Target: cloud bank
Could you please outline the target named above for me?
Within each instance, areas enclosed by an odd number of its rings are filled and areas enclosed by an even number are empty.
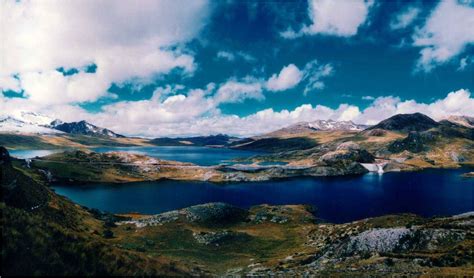
[[[348,104],[341,104],[335,108],[320,105],[304,104],[292,110],[275,111],[271,107],[246,116],[241,116],[224,114],[218,109],[217,104],[225,102],[236,102],[234,98],[227,99],[209,93],[214,89],[212,84],[204,89],[192,89],[182,93],[161,97],[161,92],[170,88],[163,88],[159,90],[149,100],[135,101],[122,101],[104,106],[101,112],[93,114],[79,107],[71,105],[58,105],[46,110],[39,109],[26,99],[0,97],[0,110],[12,116],[22,110],[41,112],[68,121],[85,119],[97,125],[107,127],[122,134],[152,137],[205,135],[222,133],[239,136],[251,136],[266,133],[291,124],[303,121],[313,121],[319,119],[350,120],[362,124],[375,124],[384,119],[396,114],[420,112],[439,120],[451,115],[461,115],[474,116],[474,98],[468,90],[462,89],[448,93],[446,97],[429,103],[420,103],[413,100],[402,100],[394,96],[379,97],[372,101],[370,105],[364,109]],[[235,81],[231,81],[221,86],[229,90],[242,85]],[[250,86],[244,87],[247,92],[253,92],[254,88]]]

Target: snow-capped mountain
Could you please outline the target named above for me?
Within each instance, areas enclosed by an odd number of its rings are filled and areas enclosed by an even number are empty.
[[[26,112],[22,112],[15,117],[9,116],[0,117],[0,132],[17,133],[31,133],[48,134],[52,134],[63,133],[60,131],[55,129],[50,126],[52,119],[46,116],[36,113]]]
[[[358,131],[366,129],[369,126],[365,125],[356,124],[351,121],[336,121],[329,119],[331,120],[318,120],[311,122],[307,123],[308,127],[315,130],[337,130],[354,131]]]
[[[74,122],[66,123],[58,119],[55,119],[38,113],[30,112],[21,112],[13,116],[8,116],[0,117],[0,132],[13,133],[25,133],[48,134],[58,134],[62,133],[86,135],[91,136],[112,137],[116,138],[125,137],[115,133],[109,129],[98,127],[85,121]]]
[[[56,122],[52,122],[52,126],[56,129],[70,134],[77,134],[93,136],[102,136],[118,138],[124,137],[123,135],[117,134],[110,130],[105,128],[98,127],[85,121],[74,122],[66,123],[61,123],[54,121]]]
[[[51,122],[53,122],[55,119],[39,113],[22,111],[15,118],[26,123],[27,123],[40,126],[50,126]]]
[[[447,121],[461,125],[466,127],[473,128],[474,128],[474,117],[464,116],[450,116],[446,118]]]
[[[351,121],[346,121],[324,120],[317,120],[310,122],[302,122],[294,124],[271,133],[272,134],[279,133],[294,134],[310,132],[321,131],[360,131],[365,129],[369,126],[364,125],[356,124]]]

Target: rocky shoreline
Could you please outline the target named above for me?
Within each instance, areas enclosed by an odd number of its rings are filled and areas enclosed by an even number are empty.
[[[240,182],[250,182],[299,177],[309,177],[355,175],[359,175],[371,172],[380,173],[406,171],[416,171],[431,168],[458,168],[463,163],[429,163],[398,157],[379,159],[358,144],[349,141],[341,144],[316,156],[310,156],[311,160],[289,160],[283,165],[261,165],[256,163],[208,166],[201,166],[189,163],[162,160],[142,155],[120,152],[97,153],[84,151],[68,151],[34,159],[28,164],[48,174],[51,181],[58,181],[71,184],[80,184],[93,182],[104,183],[123,183],[145,181],[154,181],[164,179],[190,181],[205,181],[217,183]]]

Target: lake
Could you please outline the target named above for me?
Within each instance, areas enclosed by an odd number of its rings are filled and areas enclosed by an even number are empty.
[[[324,221],[340,223],[376,216],[394,213],[415,213],[426,217],[438,215],[453,215],[473,210],[474,180],[459,176],[473,169],[461,168],[459,169],[432,169],[419,172],[402,172],[343,177],[300,178],[272,181],[218,185],[206,182],[192,182],[170,181],[144,182],[118,185],[104,184],[93,184],[82,186],[69,186],[58,184],[53,186],[57,193],[68,197],[79,204],[115,213],[138,212],[146,214],[154,214],[209,202],[225,202],[244,208],[260,204],[309,204],[317,207],[316,215]]]
[[[31,158],[38,157],[46,156],[51,154],[61,152],[65,150],[57,149],[52,149],[50,150],[8,150],[10,156],[21,159],[27,159]]]
[[[165,160],[170,160],[193,163],[199,165],[206,166],[224,163],[228,163],[232,160],[238,158],[245,158],[262,153],[222,148],[216,148],[193,146],[154,146],[152,147],[104,147],[92,148],[91,150],[99,153],[114,151],[128,152],[133,153],[146,155]],[[23,159],[36,157],[64,151],[60,149],[54,150],[9,150],[11,156]]]

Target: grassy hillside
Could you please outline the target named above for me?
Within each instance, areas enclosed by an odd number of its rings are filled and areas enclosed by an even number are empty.
[[[96,137],[92,136],[63,134],[53,135],[26,134],[4,133],[0,133],[0,145],[10,149],[47,149],[78,148],[99,147],[103,146],[110,147],[144,146],[150,146],[147,139],[137,138],[124,138],[102,137]]]
[[[474,275],[472,266],[474,239],[472,231],[473,214],[449,218],[425,219],[412,215],[394,215],[368,219],[345,224],[318,223],[309,207],[297,205],[287,206],[256,206],[246,212],[221,203],[212,203],[141,218],[136,216],[134,220],[121,222],[112,230],[115,236],[113,240],[118,246],[158,256],[162,255],[179,260],[195,262],[212,273],[219,275],[296,276],[305,275],[381,276],[402,275],[415,276],[425,273],[443,273],[447,275]],[[232,221],[228,221],[231,214],[236,214]],[[208,220],[207,215],[212,215],[212,221]]]
[[[110,222],[106,222],[98,218],[85,209],[56,194],[46,187],[41,174],[21,167],[21,163],[14,162],[8,157],[5,149],[0,148],[0,164],[2,199],[0,203],[1,217],[0,221],[2,230],[1,275],[132,275],[182,275],[192,271],[182,265],[178,265],[170,260],[158,257],[150,258],[143,253],[115,247],[107,238]]]

